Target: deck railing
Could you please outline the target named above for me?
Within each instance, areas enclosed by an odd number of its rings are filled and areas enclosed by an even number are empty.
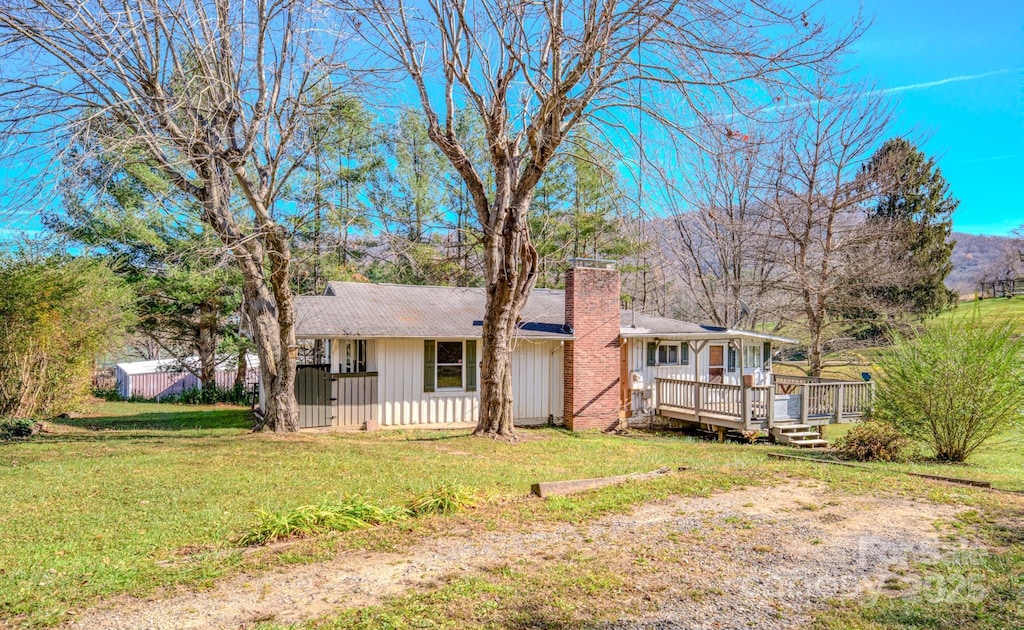
[[[691,410],[698,416],[702,413],[731,417],[749,427],[751,420],[769,420],[773,414],[774,399],[771,386],[745,386],[728,384],[700,382],[678,379],[656,379],[658,406],[664,406]]]
[[[799,394],[801,402],[799,420],[803,422],[814,421],[838,422],[865,414],[873,401],[874,384],[870,382],[843,381],[828,379],[799,379],[792,377],[777,377],[781,381],[771,386],[747,386],[665,378],[656,379],[656,407],[668,407],[690,411],[699,422],[701,414],[715,414],[728,417],[750,429],[752,420],[772,426],[775,419],[775,399],[778,394]]]

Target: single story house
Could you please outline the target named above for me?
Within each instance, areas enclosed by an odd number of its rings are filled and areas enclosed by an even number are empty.
[[[788,399],[778,400],[772,369],[772,345],[794,343],[789,339],[753,331],[703,325],[621,309],[619,272],[602,261],[579,261],[566,272],[566,290],[534,289],[522,314],[513,352],[514,419],[518,424],[559,423],[575,430],[590,428],[609,429],[623,422],[646,422],[656,415],[724,430],[770,429],[778,408],[780,425],[787,420],[813,421],[806,409]],[[299,366],[296,388],[300,407],[300,427],[321,429],[446,428],[475,426],[479,411],[478,375],[485,289],[342,282],[330,282],[323,295],[296,297],[296,337],[316,352],[315,361]],[[818,417],[843,422],[844,416],[820,407]],[[790,389],[803,387],[803,383],[791,382]]]

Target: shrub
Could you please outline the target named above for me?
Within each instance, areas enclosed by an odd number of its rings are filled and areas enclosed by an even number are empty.
[[[888,462],[899,461],[905,458],[909,441],[906,436],[890,424],[874,420],[854,425],[847,434],[836,441],[834,447],[836,453],[842,458],[863,461],[883,461]]]
[[[313,535],[330,531],[348,531],[367,528],[372,526],[406,519],[410,516],[409,511],[398,507],[381,507],[369,502],[360,495],[350,495],[339,498],[326,498],[316,504],[300,506],[291,510],[274,512],[263,510],[257,511],[257,523],[238,539],[238,543],[245,546],[264,544],[298,535]]]
[[[0,418],[0,441],[7,441],[16,438],[28,437],[32,435],[34,422],[30,419],[18,418]]]
[[[96,398],[98,398],[108,402],[121,402],[126,400],[115,387],[92,387],[92,395]]]
[[[41,256],[0,253],[0,415],[43,418],[54,416],[73,407],[89,394],[94,358],[117,347],[126,327],[131,321],[132,295],[126,285],[102,262],[86,257]]]
[[[179,393],[161,397],[159,402],[196,405],[197,404],[214,404],[218,403],[237,404],[245,404],[249,402],[250,394],[245,388],[241,387],[222,388],[218,386],[214,386],[206,388],[195,387],[186,389]]]
[[[443,483],[434,486],[416,497],[410,502],[408,508],[413,515],[420,516],[435,514],[451,514],[476,505],[477,499],[469,489],[460,484]]]
[[[1007,431],[1020,422],[1024,404],[1024,340],[1014,336],[1015,320],[984,321],[976,308],[969,315],[935,322],[915,339],[900,339],[882,359],[875,411],[878,417],[892,424],[905,434],[928,445],[940,461],[963,462],[980,446],[994,436]]]

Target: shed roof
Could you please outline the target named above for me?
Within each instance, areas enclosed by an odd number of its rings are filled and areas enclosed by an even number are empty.
[[[176,373],[186,371],[182,366],[182,362],[174,358],[164,359],[117,363],[116,368],[128,375],[134,375],[164,373]],[[218,371],[235,371],[236,363],[233,357],[226,357],[218,367]],[[249,369],[259,369],[259,357],[254,354],[248,354],[246,358]],[[199,357],[194,356],[182,359],[192,365],[199,365]]]
[[[296,333],[299,338],[353,337],[370,338],[477,338],[481,336],[486,297],[484,288],[445,287],[347,282],[329,282],[325,295],[296,297]],[[767,339],[788,342],[792,340],[754,332],[707,326],[679,320],[622,310],[620,314],[620,329],[623,336],[690,339],[737,338]],[[524,310],[518,334],[521,338],[569,340],[573,338],[572,332],[564,324],[564,290],[534,289]]]

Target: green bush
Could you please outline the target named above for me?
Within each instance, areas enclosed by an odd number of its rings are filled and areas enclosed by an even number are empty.
[[[92,387],[92,395],[96,398],[98,398],[108,402],[121,402],[126,400],[115,387],[108,387],[104,388],[96,387]]]
[[[132,318],[133,295],[123,281],[103,262],[86,257],[15,255],[0,253],[0,414],[23,418],[43,418],[55,416],[74,407],[89,394],[95,358],[116,348]]]
[[[887,462],[900,461],[907,459],[910,443],[907,437],[890,424],[878,421],[868,421],[853,426],[848,433],[836,441],[834,445],[834,450],[841,458],[862,461],[883,461]]]
[[[206,388],[195,387],[186,389],[179,393],[161,397],[159,402],[185,404],[191,405],[224,403],[229,404],[246,404],[250,402],[250,392],[243,387],[222,388],[217,386]]]
[[[906,435],[927,445],[939,460],[957,462],[965,461],[977,448],[996,435],[1007,432],[1020,423],[1024,407],[1024,339],[1014,336],[1016,320],[985,321],[975,307],[970,314],[933,322],[919,337],[899,340],[881,360],[879,384],[875,404],[875,415],[896,427]]]
[[[6,441],[17,438],[28,437],[32,435],[34,421],[29,419],[19,418],[0,418],[0,441]]]

